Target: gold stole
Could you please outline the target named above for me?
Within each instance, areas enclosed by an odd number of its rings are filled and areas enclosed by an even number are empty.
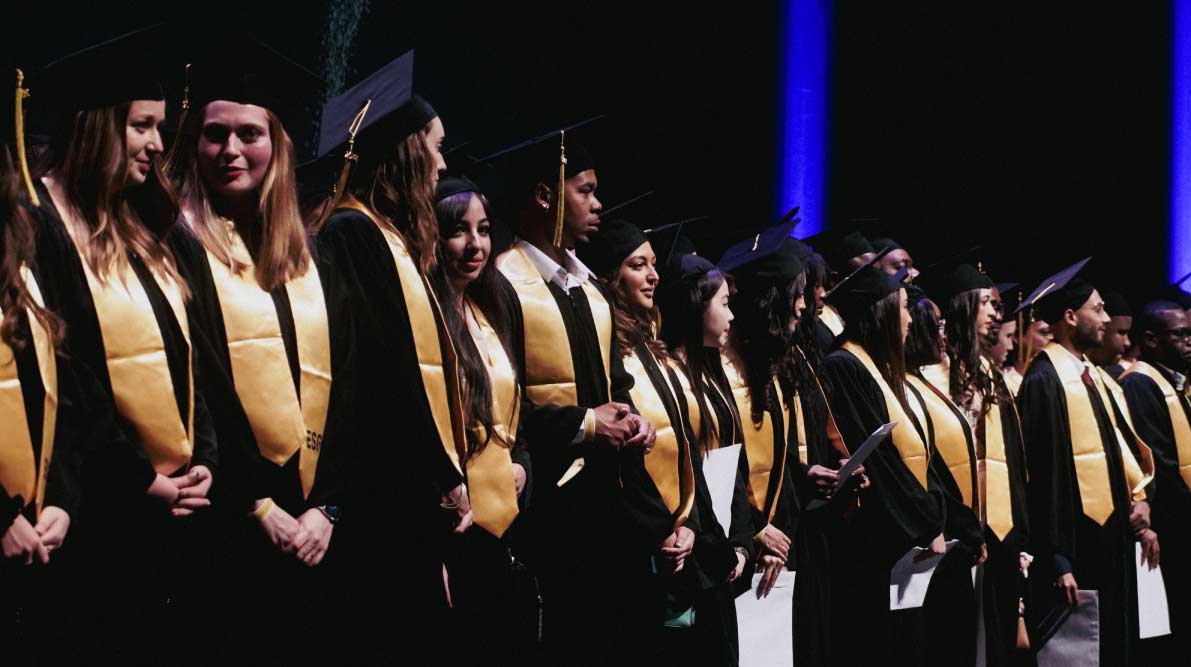
[[[1106,456],[1088,390],[1082,379],[1082,369],[1077,370],[1063,357],[1071,354],[1056,343],[1051,341],[1038,353],[1046,355],[1054,367],[1063,387],[1071,439],[1072,453],[1084,514],[1102,526],[1114,510]],[[1115,429],[1115,419],[1112,415],[1112,405],[1102,383],[1096,382],[1101,400]],[[1123,461],[1133,459],[1131,452],[1118,441]]]
[[[801,464],[806,465],[808,462],[808,448],[804,412],[803,406],[800,401],[800,395],[796,392],[792,399],[793,406],[795,414],[795,433],[798,451],[798,458]]]
[[[476,524],[498,537],[503,536],[519,512],[515,478],[513,473],[511,451],[516,441],[520,404],[517,381],[513,367],[497,334],[481,310],[468,300],[467,304],[474,316],[481,335],[472,337],[487,367],[492,397],[493,432],[486,446],[466,462],[468,491]],[[481,429],[479,437],[482,441],[485,436]]]
[[[744,445],[750,467],[748,490],[749,500],[755,508],[766,514],[767,520],[771,522],[776,510],[776,497],[768,498],[769,482],[775,470],[777,475],[775,490],[779,493],[783,482],[788,444],[786,435],[782,434],[781,452],[775,457],[775,435],[770,414],[764,410],[760,424],[751,419],[746,423],[741,417]],[[749,389],[742,375],[725,354],[721,354],[721,362],[739,412],[741,405],[751,406]],[[780,400],[781,395],[776,380],[771,380],[773,387],[777,392],[785,426],[789,424],[789,409],[787,404]]]
[[[671,366],[674,370],[686,401],[692,434],[697,441],[701,434],[701,421],[699,417],[701,413],[697,400],[686,373],[675,363],[671,362]],[[708,451],[719,448],[719,442],[711,442]],[[709,410],[709,417],[713,423],[717,423],[715,417],[714,410]],[[695,447],[695,442],[691,442],[689,447]]]
[[[94,304],[106,358],[106,364],[116,407],[120,415],[134,426],[139,443],[157,473],[170,476],[188,464],[193,452],[194,386],[188,322],[181,287],[168,276],[148,268],[167,300],[187,345],[188,406],[186,415],[180,415],[159,324],[144,287],[130,266],[120,273],[109,267],[103,279],[94,274],[87,260],[83,245],[63,217],[63,221],[76,247]]]
[[[1014,526],[1008,467],[1000,405],[994,401],[984,416],[984,462],[983,471],[984,502],[983,507],[985,521],[999,539],[1003,540]],[[991,376],[995,388],[995,377],[992,377],[991,368],[987,360],[982,358],[982,370]],[[1015,410],[1013,405],[1009,403],[1009,410]]]
[[[845,327],[845,323],[836,309],[828,303],[824,305],[819,317],[820,321],[826,325],[833,335],[838,336],[842,333]]]
[[[866,351],[856,343],[848,341],[841,347],[856,357],[864,366],[883,394],[889,419],[898,422],[891,434],[893,443],[903,461],[923,489],[927,489],[927,465],[928,459],[926,447],[913,423]]]
[[[1155,382],[1161,392],[1166,403],[1171,422],[1179,473],[1186,484],[1191,488],[1191,426],[1179,396],[1174,388],[1164,375],[1148,363],[1138,361],[1128,368],[1122,376],[1139,373],[1148,377]]]
[[[11,494],[20,496],[26,505],[34,503],[35,513],[39,516],[44,504],[45,488],[53,450],[58,402],[57,372],[55,352],[48,332],[32,312],[28,312],[27,317],[44,393],[40,465],[34,459],[31,439],[20,381],[13,351],[4,341],[0,339],[0,423],[5,424],[4,435],[0,437],[0,484]],[[44,306],[36,280],[26,266],[21,265],[21,276],[31,297],[37,305]]]
[[[1003,379],[1010,394],[1015,400],[1020,390],[1021,385],[1024,378],[1022,374],[1012,367],[1008,367],[1003,373]]]
[[[807,367],[809,374],[815,381],[815,387],[823,401],[825,411],[827,436],[833,448],[843,458],[851,457],[849,451],[840,434],[831,409],[827,395],[817,374],[811,366],[805,352],[796,344],[794,347]],[[800,449],[800,461],[805,465],[808,461],[802,457],[806,454],[805,439],[805,423],[801,421],[799,425]],[[799,420],[802,415],[801,404],[799,404]]]
[[[296,393],[274,299],[256,282],[253,262],[240,236],[229,222],[228,237],[232,257],[246,266],[238,275],[208,251],[207,255],[222,315],[235,390],[247,417],[261,455],[277,466],[283,466],[299,451],[299,474],[304,498],[308,497],[314,481],[330,399],[331,375],[329,333],[323,291],[313,260],[306,273],[286,284],[297,338],[300,396]]]
[[[563,320],[551,291],[535,266],[522,249],[515,245],[496,259],[498,268],[512,284],[518,296],[524,323],[525,379],[527,397],[535,404],[577,405],[576,384],[570,345]],[[608,304],[597,288],[588,281],[583,281],[582,287],[589,304],[600,345],[607,386],[610,390],[610,359],[612,328],[611,312]]]
[[[1133,423],[1123,390],[1116,381],[1099,367],[1095,367],[1101,392],[1108,391],[1123,417],[1137,444],[1140,461],[1134,456],[1123,435],[1121,426],[1116,422],[1116,414],[1112,409],[1108,410],[1121,451],[1124,471],[1134,501],[1145,500],[1144,488],[1154,479],[1154,464],[1151,450],[1138,435]]]
[[[366,216],[380,231],[393,258],[396,276],[400,284],[408,315],[413,343],[426,396],[442,447],[458,472],[462,475],[461,457],[466,448],[462,422],[462,402],[458,391],[457,358],[451,338],[442,327],[442,315],[432,289],[409,254],[403,238],[396,230],[385,224],[366,206],[350,195],[345,196],[339,207],[359,212]]]
[[[634,352],[623,358],[624,368],[634,379],[634,385],[630,391],[633,404],[644,418],[649,420],[656,429],[656,439],[654,447],[644,458],[644,465],[660,494],[665,505],[674,516],[674,528],[681,526],[689,516],[694,500],[694,480],[690,454],[690,443],[680,444],[685,438],[682,424],[675,425],[671,421],[660,394],[661,389],[653,384],[642,362]],[[666,387],[677,408],[681,399],[670,382],[665,364],[657,363]]]
[[[961,493],[963,503],[979,514],[979,497],[973,488],[973,461],[968,449],[967,432],[971,428],[951,400],[932,384],[912,374],[907,374],[907,382],[918,390],[922,397],[933,428],[934,444]]]

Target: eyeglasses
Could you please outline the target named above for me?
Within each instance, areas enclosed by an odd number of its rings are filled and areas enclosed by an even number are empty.
[[[1191,327],[1182,327],[1184,328],[1170,329],[1166,329],[1164,333],[1172,334],[1176,338],[1188,339],[1191,338]]]

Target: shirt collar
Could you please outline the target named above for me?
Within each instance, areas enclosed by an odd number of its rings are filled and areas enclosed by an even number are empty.
[[[1173,370],[1166,366],[1155,362],[1154,365],[1156,367],[1169,378],[1176,391],[1183,392],[1186,386],[1187,379],[1186,375]]]
[[[1057,349],[1062,351],[1057,355],[1057,359],[1052,357],[1052,361],[1056,363],[1062,363],[1075,370],[1078,374],[1082,375],[1083,371],[1091,368],[1091,364],[1085,357],[1077,356],[1061,345],[1056,343],[1052,349]]]
[[[560,265],[538,248],[523,240],[518,240],[517,244],[525,253],[545,281],[553,283],[565,290],[580,286],[590,278],[591,272],[577,257],[572,249],[564,250],[564,267]]]

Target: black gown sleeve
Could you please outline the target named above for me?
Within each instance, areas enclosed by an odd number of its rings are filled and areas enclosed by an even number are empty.
[[[862,513],[871,512],[875,517],[873,528],[880,532],[871,537],[890,546],[890,557],[897,557],[913,546],[925,547],[944,530],[945,512],[943,499],[936,489],[924,489],[905,464],[891,439],[886,439],[864,462],[866,474],[871,479],[871,487],[861,494]],[[828,382],[833,400],[831,407],[843,441],[849,443],[862,443],[878,427],[888,421],[884,398],[879,387],[859,361],[847,350],[838,350],[826,358],[823,364],[824,379]]]
[[[335,291],[334,303],[328,303],[328,319],[350,318],[354,324],[353,346],[360,361],[356,381],[357,412],[362,421],[370,421],[374,428],[360,432],[356,442],[368,438],[394,437],[405,443],[402,453],[444,493],[462,482],[462,476],[446,453],[431,413],[412,340],[412,327],[392,256],[383,235],[363,213],[341,210],[332,215],[318,236],[319,253],[335,265],[337,280],[343,280],[342,288]],[[393,410],[399,413],[404,420],[383,425],[394,417]],[[388,447],[389,443],[367,442],[369,448]],[[342,456],[355,456],[346,451]]]
[[[1040,356],[1035,359],[1023,380],[1017,399],[1029,472],[1028,496],[1032,546],[1035,557],[1047,559],[1049,570],[1059,575],[1071,573],[1075,538],[1075,526],[1083,513],[1077,495],[1070,492],[1077,484],[1071,449],[1070,433],[1066,420],[1066,398],[1050,359]]]

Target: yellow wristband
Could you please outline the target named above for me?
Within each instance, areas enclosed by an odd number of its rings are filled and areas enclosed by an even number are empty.
[[[260,521],[264,521],[271,512],[275,506],[274,501],[270,498],[266,498],[259,508],[255,509],[251,515]]]

